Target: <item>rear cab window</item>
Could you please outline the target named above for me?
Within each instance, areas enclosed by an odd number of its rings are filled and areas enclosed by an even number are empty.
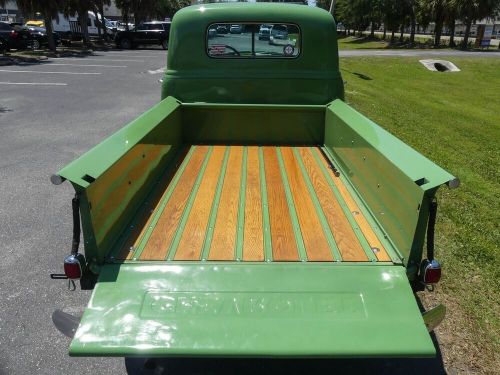
[[[210,24],[207,29],[206,42],[206,51],[209,57],[216,58],[295,58],[300,55],[301,45],[301,32],[299,27],[294,24],[286,24],[278,23],[274,24],[264,23],[245,23],[241,24],[234,22],[218,23]]]

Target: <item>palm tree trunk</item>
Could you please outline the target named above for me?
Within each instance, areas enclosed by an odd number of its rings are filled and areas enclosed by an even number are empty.
[[[401,24],[400,31],[400,35],[399,42],[401,43],[403,42],[404,34],[404,24]]]
[[[390,42],[390,44],[393,44],[395,41],[395,29],[392,29],[391,37]]]
[[[104,40],[107,40],[107,29],[105,24],[104,15],[104,7],[103,2],[104,1],[100,0],[98,2],[98,10],[101,16],[102,25],[103,29],[104,36]]]
[[[435,28],[434,33],[435,31],[435,36],[434,47],[438,47],[440,46],[444,16],[444,11],[443,7],[441,3],[438,3],[436,7],[436,13]]]
[[[98,33],[98,38],[101,43],[102,41],[101,30],[102,24],[100,19],[99,21],[98,12],[94,10],[93,12],[96,20],[98,22],[96,22]]]
[[[462,49],[466,49],[468,44],[468,41],[470,33],[472,22],[472,18],[470,18],[466,20],[466,27],[465,32],[462,43]]]
[[[90,41],[88,31],[88,11],[85,9],[79,9],[78,13],[79,17],[79,23],[81,28],[82,34],[83,43],[86,47],[90,45]]]
[[[373,39],[374,38],[375,26],[375,24],[372,20],[371,25],[370,37]]]
[[[450,47],[455,47],[454,37],[455,33],[455,17],[452,17],[452,18],[449,23],[450,23],[449,27],[450,31],[449,44]]]
[[[410,32],[410,45],[414,45],[416,26],[416,18],[415,16],[414,7],[412,6],[410,14],[410,23],[411,27]]]
[[[44,21],[46,30],[48,45],[49,50],[53,51],[55,53],[56,49],[53,32],[52,17],[50,17],[49,13],[45,11],[44,17]]]

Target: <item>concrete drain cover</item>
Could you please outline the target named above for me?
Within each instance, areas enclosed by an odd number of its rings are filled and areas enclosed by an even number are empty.
[[[428,70],[438,72],[459,72],[460,70],[457,66],[452,63],[452,62],[444,60],[419,60],[419,62],[425,66]]]

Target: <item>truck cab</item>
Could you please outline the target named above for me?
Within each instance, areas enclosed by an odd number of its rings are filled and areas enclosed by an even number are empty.
[[[411,287],[436,284],[442,271],[434,255],[435,193],[440,186],[457,187],[459,180],[346,104],[340,71],[335,21],[327,11],[306,6],[265,3],[200,4],[182,9],[173,18],[161,102],[51,177],[55,184],[69,180],[75,188],[73,249],[65,262],[66,276],[94,290],[70,347],[70,356],[211,357],[433,357],[436,351],[428,332],[442,316],[442,308],[432,315],[432,321],[422,316]],[[263,25],[286,25],[288,35],[283,45],[271,45],[260,38]],[[219,26],[241,25],[241,34],[214,34]],[[83,231],[84,251],[79,251],[80,226]]]

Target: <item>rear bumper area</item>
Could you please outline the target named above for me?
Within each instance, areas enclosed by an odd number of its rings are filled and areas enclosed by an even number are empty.
[[[435,355],[435,350],[410,287],[403,267],[378,264],[364,265],[341,263],[267,263],[177,262],[161,263],[139,262],[103,266],[100,277],[70,348],[70,356],[129,356],[152,357],[184,356],[257,357],[423,357]]]

